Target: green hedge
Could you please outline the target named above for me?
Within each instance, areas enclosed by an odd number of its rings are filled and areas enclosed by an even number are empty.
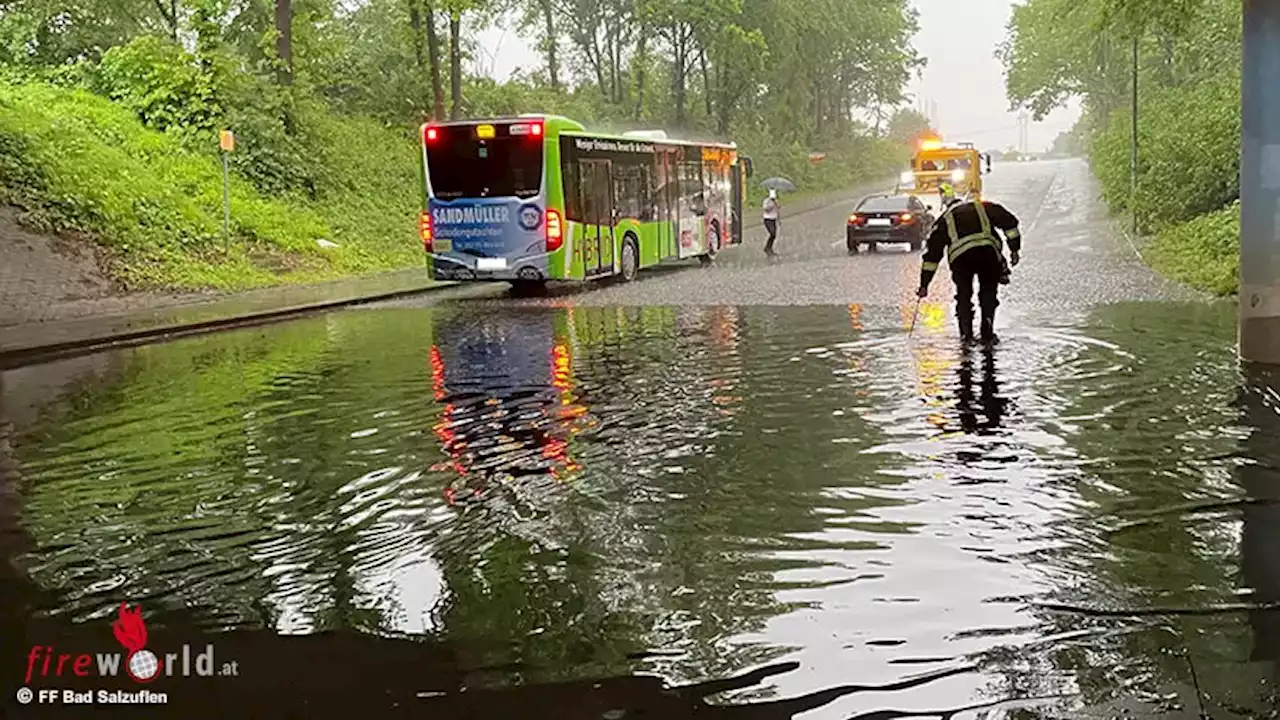
[[[1156,269],[1172,278],[1219,295],[1228,295],[1238,292],[1240,233],[1240,207],[1238,201],[1226,208],[1197,217],[1191,221],[1167,227],[1155,236],[1144,251],[1147,261]]]
[[[1149,89],[1142,97],[1139,113],[1139,186],[1135,205],[1143,231],[1152,232],[1221,208],[1239,197],[1240,89],[1238,73],[1226,72],[1217,78],[1191,85]],[[1116,212],[1130,209],[1130,115],[1126,109],[1114,112],[1101,132],[1092,141],[1090,149],[1091,164],[1100,181],[1105,201]]]

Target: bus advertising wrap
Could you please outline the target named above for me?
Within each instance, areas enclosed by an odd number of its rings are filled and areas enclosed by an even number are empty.
[[[522,267],[534,267],[545,277],[546,271],[544,209],[540,196],[524,200],[508,197],[503,198],[445,201],[430,199],[429,206],[434,239],[435,277],[442,280],[479,278],[512,279]]]

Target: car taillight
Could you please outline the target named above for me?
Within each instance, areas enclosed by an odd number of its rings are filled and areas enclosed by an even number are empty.
[[[560,214],[557,210],[548,209],[545,214],[546,251],[550,253],[559,250],[563,244],[563,231]]]
[[[421,211],[420,216],[419,228],[421,238],[423,243],[424,251],[430,253],[433,249],[433,244],[432,221],[429,211]]]
[[[861,220],[860,216],[855,213],[850,215],[848,219],[848,223],[853,225],[859,224]]]
[[[905,223],[910,223],[913,219],[913,215],[910,213],[904,213],[900,215],[900,220]]]

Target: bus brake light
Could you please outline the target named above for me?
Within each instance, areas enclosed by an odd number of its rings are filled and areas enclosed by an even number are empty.
[[[433,127],[428,127],[425,131],[425,138],[427,142],[433,142],[437,139],[438,135],[438,129]]]
[[[558,211],[552,209],[548,209],[545,214],[546,246],[547,253],[558,251],[563,244],[563,230],[561,222],[561,217]]]
[[[419,223],[420,234],[424,247],[424,251],[429,253],[433,251],[433,232],[431,216],[429,212],[424,210],[420,214],[420,225]]]
[[[533,123],[530,128],[531,135],[535,137],[540,137],[543,132],[543,125],[540,123]]]

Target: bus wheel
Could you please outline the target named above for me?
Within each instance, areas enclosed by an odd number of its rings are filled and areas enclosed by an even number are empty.
[[[625,238],[621,249],[620,262],[620,274],[623,281],[628,282],[635,280],[639,270],[638,248],[637,241],[633,235],[629,234]]]
[[[720,242],[719,226],[718,221],[713,221],[708,227],[706,237],[707,249],[707,253],[698,257],[703,265],[709,265],[713,262],[719,250]]]

